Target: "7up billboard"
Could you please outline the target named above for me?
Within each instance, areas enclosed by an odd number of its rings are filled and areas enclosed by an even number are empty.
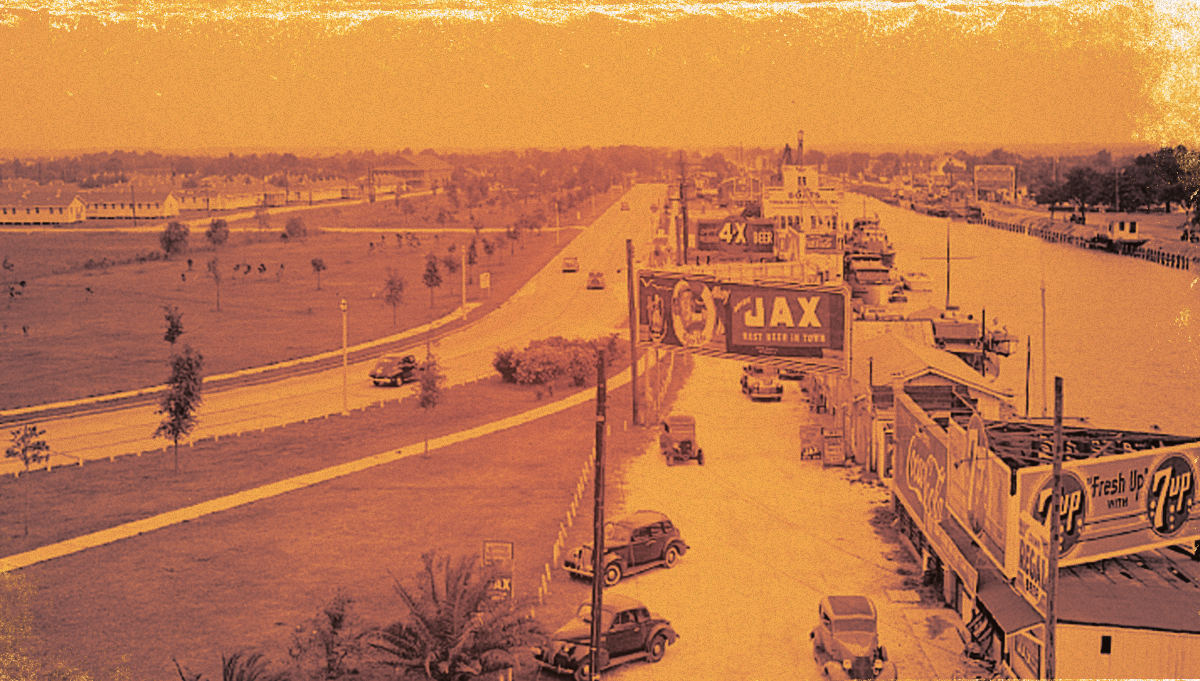
[[[1196,479],[1200,466],[1200,444],[1195,443],[1064,462],[1060,488],[1060,565],[1064,567],[1175,544],[1189,544],[1200,537],[1200,505],[1197,501]],[[1017,473],[1018,512],[1047,526],[1052,495],[1050,465],[1021,468]]]
[[[638,275],[639,337],[641,342],[676,347],[704,354],[742,358],[798,360],[806,364],[843,368],[848,352],[849,293],[844,286],[807,286],[782,283],[745,284],[719,280],[713,277],[676,272],[641,271]]]

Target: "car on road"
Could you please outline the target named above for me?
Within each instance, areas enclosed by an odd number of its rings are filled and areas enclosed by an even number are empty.
[[[630,209],[629,204],[626,202],[622,202],[620,206],[620,210],[625,211],[629,211]]]
[[[562,262],[562,272],[569,273],[578,272],[579,268],[579,261],[577,257],[565,257]]]
[[[371,378],[376,386],[390,385],[395,386],[416,380],[417,361],[413,355],[386,355],[378,360],[369,373]]]
[[[594,271],[589,274],[586,288],[593,290],[600,290],[605,288],[605,281],[603,272],[598,271]]]
[[[601,619],[602,644],[599,653],[599,669],[603,670],[640,659],[653,663],[663,659],[667,646],[674,643],[678,636],[669,621],[653,614],[638,600],[615,594],[605,594],[602,600]],[[592,603],[581,603],[575,616],[553,634],[549,643],[532,649],[535,660],[539,666],[560,674],[573,676],[576,681],[592,681],[590,672]]]
[[[814,657],[824,677],[838,681],[850,679],[880,681],[896,680],[898,674],[895,664],[888,660],[887,651],[877,640],[877,612],[874,604],[868,597],[859,595],[824,596],[818,607],[818,624],[810,633]]]
[[[741,380],[741,386],[742,392],[749,396],[751,400],[765,400],[782,401],[783,387],[779,380],[779,371],[774,368],[755,365],[746,365]]]
[[[801,381],[805,379],[807,375],[805,371],[795,366],[784,366],[779,368],[779,378],[782,380],[794,380]]]
[[[625,576],[638,573],[659,566],[670,569],[689,548],[681,536],[679,531],[665,515],[657,511],[643,510],[605,524],[605,566],[603,575],[605,585],[610,587],[615,585]],[[592,579],[593,545],[589,542],[569,553],[564,559],[563,568],[570,573],[588,579]]]

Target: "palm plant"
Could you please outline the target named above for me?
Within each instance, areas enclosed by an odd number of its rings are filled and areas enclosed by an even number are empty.
[[[509,599],[497,600],[492,585],[496,576],[491,569],[480,568],[477,556],[462,557],[456,560],[431,552],[423,555],[424,569],[417,575],[417,587],[411,591],[393,577],[395,591],[406,607],[406,617],[374,632],[370,642],[371,647],[384,654],[387,664],[409,671],[420,673],[436,681],[454,681],[511,668],[516,665],[516,651],[542,639],[543,634],[535,621],[528,616],[528,603],[515,603]]]

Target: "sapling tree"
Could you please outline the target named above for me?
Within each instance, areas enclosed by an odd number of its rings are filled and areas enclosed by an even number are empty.
[[[403,296],[405,285],[405,281],[393,268],[388,268],[387,273],[387,278],[384,285],[384,301],[388,304],[393,307],[393,326],[396,326],[396,317],[398,305],[403,302]]]
[[[423,283],[430,289],[430,307],[434,307],[434,289],[438,287],[442,284],[442,278],[437,257],[432,253],[426,256],[426,266],[422,278]]]
[[[190,230],[185,224],[177,221],[171,221],[164,229],[160,236],[160,244],[163,252],[168,259],[174,254],[186,252],[188,245],[188,241]]]
[[[15,430],[11,431],[12,441],[6,452],[6,458],[17,458],[24,464],[25,472],[29,472],[31,466],[39,463],[48,461],[50,457],[50,448],[42,438],[46,431],[33,424],[29,424]],[[25,486],[24,534],[28,537],[28,516],[29,496],[28,485]]]
[[[445,379],[436,356],[432,354],[428,354],[424,361],[419,365],[417,370],[419,383],[418,404],[426,412],[425,425],[425,437],[424,454],[428,455],[429,431],[429,420],[433,410],[441,401],[443,397],[443,386]]]
[[[157,413],[163,416],[163,420],[154,432],[154,436],[172,440],[174,445],[174,469],[178,472],[178,445],[180,438],[190,434],[197,422],[197,411],[202,401],[202,375],[203,359],[201,354],[193,352],[190,346],[185,346],[182,352],[172,356],[170,360],[171,374],[167,382],[168,388],[162,399]]]
[[[215,247],[219,247],[225,244],[229,236],[229,229],[226,220],[217,218],[211,221],[210,225],[206,231],[205,235],[208,241]]]
[[[317,276],[317,290],[321,290],[320,274],[323,270],[327,269],[325,264],[321,258],[312,258],[311,265],[313,270]]]
[[[182,321],[182,315],[177,306],[163,306],[166,324],[166,330],[164,334],[164,340],[173,346],[178,339],[184,332]]]
[[[222,276],[219,267],[219,259],[214,257],[207,262],[207,270],[209,275],[214,281],[216,288],[216,308],[219,313],[220,309],[220,287]]]

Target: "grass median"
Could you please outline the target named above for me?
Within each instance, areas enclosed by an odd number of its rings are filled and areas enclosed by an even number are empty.
[[[515,585],[518,596],[533,596],[593,442],[595,404],[591,401],[553,416],[411,458],[22,570],[44,596],[34,604],[35,628],[47,651],[102,678],[114,678],[120,668],[136,679],[173,679],[172,655],[190,669],[219,677],[220,654],[242,649],[264,650],[272,660],[284,660],[292,630],[314,614],[338,587],[355,596],[363,623],[384,624],[400,615],[401,606],[391,592],[389,571],[402,579],[416,570],[422,552],[436,548],[452,554],[477,553],[484,539],[512,541],[516,550]],[[299,474],[407,445],[420,449],[422,418],[413,399],[403,403],[192,447],[181,456],[182,472],[174,474],[168,454],[144,455],[3,480],[5,554]],[[528,388],[499,383],[498,379],[453,388],[428,421],[433,438],[548,404]],[[621,462],[643,450],[653,431],[628,428],[629,386],[609,394],[609,507],[620,506],[618,478]],[[550,630],[558,626],[586,596],[587,584],[569,581],[556,568],[554,587],[537,614]],[[27,482],[31,496],[30,538],[25,539],[13,522]],[[576,528],[590,524],[590,504],[581,507]]]

